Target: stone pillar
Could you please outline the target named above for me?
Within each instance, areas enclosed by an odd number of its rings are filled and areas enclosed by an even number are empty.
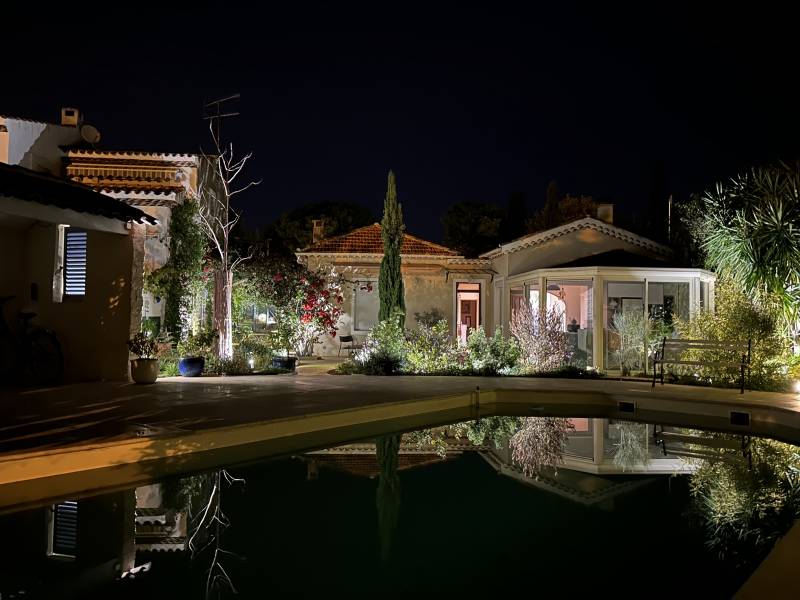
[[[132,224],[129,236],[133,247],[131,273],[131,302],[130,331],[131,335],[137,334],[141,327],[143,299],[144,277],[144,269],[146,226],[142,224]]]
[[[604,346],[605,332],[605,324],[604,320],[605,310],[605,286],[603,277],[597,276],[593,279],[593,332],[593,362],[596,367],[601,370],[605,370],[605,350]]]

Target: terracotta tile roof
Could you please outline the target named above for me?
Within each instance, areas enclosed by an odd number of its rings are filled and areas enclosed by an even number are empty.
[[[376,254],[383,254],[383,242],[381,236],[381,227],[379,222],[353,230],[346,234],[322,240],[299,251],[305,253]],[[427,241],[405,232],[400,254],[407,255],[440,256],[458,256],[457,252],[444,246]]]
[[[317,462],[320,466],[362,477],[375,478],[380,474],[380,468],[375,454],[343,455],[313,455],[312,461]],[[398,470],[402,471],[444,462],[446,460],[434,454],[407,454],[399,453],[398,458]]]

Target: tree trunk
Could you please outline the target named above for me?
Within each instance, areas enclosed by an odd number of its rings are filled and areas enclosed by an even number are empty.
[[[232,322],[232,284],[233,274],[230,269],[221,267],[215,270],[214,303],[214,326],[218,334],[218,342],[217,353],[220,358],[230,359],[233,355]]]

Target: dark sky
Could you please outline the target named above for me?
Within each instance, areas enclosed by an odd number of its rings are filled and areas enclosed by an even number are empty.
[[[392,4],[348,12],[337,2],[331,10],[300,3],[292,13],[278,11],[268,3],[220,3],[216,8],[197,3],[183,5],[104,3],[101,11],[63,1],[50,7],[12,8],[3,27],[5,56],[0,73],[0,113],[56,121],[60,105],[78,106],[103,135],[102,147],[194,152],[208,137],[201,115],[203,101],[240,91],[240,116],[225,123],[225,135],[239,151],[252,150],[251,176],[264,182],[241,197],[249,226],[263,225],[288,208],[328,199],[362,203],[379,215],[388,168],[395,169],[408,230],[439,240],[439,216],[447,206],[462,199],[505,203],[511,190],[525,190],[531,211],[543,202],[548,181],[556,179],[561,190],[617,203],[617,211],[645,212],[653,189],[681,198],[753,164],[800,157],[800,107],[795,88],[798,55],[792,18],[759,3],[760,12],[703,14],[674,3],[660,3],[663,12],[636,12],[573,8],[544,10],[531,3],[526,12],[482,6]]]

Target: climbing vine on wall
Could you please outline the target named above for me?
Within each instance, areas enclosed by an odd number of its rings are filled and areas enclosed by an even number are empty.
[[[166,299],[165,314],[163,326],[175,339],[179,338],[183,329],[191,293],[194,288],[193,283],[201,276],[203,258],[205,251],[205,238],[198,222],[198,203],[188,201],[172,209],[169,227],[169,259],[165,265],[148,276],[146,281],[147,289],[153,293]]]

